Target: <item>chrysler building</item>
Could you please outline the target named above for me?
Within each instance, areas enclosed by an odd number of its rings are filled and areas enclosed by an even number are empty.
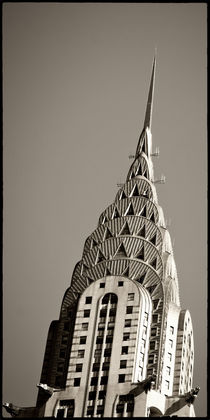
[[[36,407],[18,407],[10,403],[4,403],[4,407],[14,417],[53,417],[58,418],[81,417],[161,417],[166,416],[195,417],[193,402],[197,396],[200,387],[193,388],[194,347],[192,321],[189,311],[181,308],[180,303],[178,279],[170,236],[164,218],[163,211],[158,202],[156,190],[156,182],[164,182],[164,178],[155,179],[152,159],[153,155],[151,127],[156,63],[154,59],[144,122],[133,161],[127,175],[125,183],[121,185],[113,202],[100,215],[97,227],[86,240],[81,260],[75,266],[69,288],[65,292],[61,306],[59,320],[52,321],[49,329],[40,381]]]

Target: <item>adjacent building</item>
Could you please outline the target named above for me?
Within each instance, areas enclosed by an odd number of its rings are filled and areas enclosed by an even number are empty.
[[[98,226],[86,240],[81,260],[77,263],[72,276],[71,284],[65,293],[61,307],[59,320],[52,322],[49,329],[36,407],[21,408],[7,403],[3,405],[13,415],[21,417],[54,417],[58,418],[79,417],[147,417],[176,416],[195,417],[193,403],[200,387],[193,388],[193,370],[194,354],[193,331],[190,311],[181,309],[180,303],[178,279],[170,236],[164,218],[163,211],[158,202],[156,190],[156,182],[165,182],[163,178],[155,181],[152,160],[153,155],[151,125],[156,60],[154,59],[144,124],[138,143],[135,156],[128,173],[126,181],[120,188],[113,203],[105,209],[99,218]]]

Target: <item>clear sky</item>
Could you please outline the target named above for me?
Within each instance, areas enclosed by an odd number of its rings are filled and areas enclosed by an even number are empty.
[[[124,182],[131,163],[128,156],[135,151],[143,123],[154,52],[157,46],[157,64],[152,126],[153,146],[160,148],[160,157],[153,159],[155,176],[166,175],[166,185],[157,185],[158,198],[169,226],[178,274],[182,309],[190,309],[194,330],[195,353],[194,386],[199,385],[201,389],[195,405],[196,415],[206,417],[206,381],[207,363],[206,359],[207,253],[207,109],[206,105],[207,77],[207,12],[205,3],[3,3],[3,182],[3,222],[4,226],[3,247],[3,297],[4,301],[3,364],[3,400],[22,406],[35,405],[49,324],[54,319],[58,319],[63,295],[69,285],[74,266],[81,258],[85,240],[96,227],[101,213],[113,201],[118,190],[117,183]]]

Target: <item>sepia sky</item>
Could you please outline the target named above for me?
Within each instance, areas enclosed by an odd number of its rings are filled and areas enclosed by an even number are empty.
[[[202,387],[194,406],[197,416],[206,417],[207,275],[207,110],[206,106],[207,76],[207,44],[206,35],[207,13],[205,3],[17,3],[3,4],[3,279],[3,400],[19,406],[33,406],[36,400],[48,329],[51,321],[58,318],[63,295],[69,285],[74,266],[81,258],[85,240],[97,226],[99,216],[106,207],[113,202],[118,190],[117,183],[125,182],[131,161],[128,156],[135,151],[143,123],[154,52],[157,47],[157,63],[152,126],[153,148],[160,147],[160,157],[153,158],[155,177],[166,175],[166,184],[157,186],[158,199],[169,225],[179,280],[181,308],[190,310],[194,327],[195,359],[193,385]]]

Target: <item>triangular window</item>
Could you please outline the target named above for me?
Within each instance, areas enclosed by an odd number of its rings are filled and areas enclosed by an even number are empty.
[[[130,196],[132,197],[133,196],[139,196],[139,193],[137,185],[135,185],[135,187]]]
[[[123,276],[129,277],[129,265],[123,274]]]
[[[141,211],[139,215],[145,217],[147,216],[146,211],[146,204],[143,209]]]
[[[104,239],[105,240],[114,236],[112,234],[110,231],[108,227],[106,230],[106,231]]]
[[[106,216],[105,216],[103,220],[102,224],[106,224],[104,223],[108,222],[108,220]]]
[[[151,266],[156,269],[157,263],[157,258],[154,258],[150,263]]]
[[[123,189],[120,199],[124,199],[127,198],[125,193]]]
[[[144,139],[142,146],[142,152],[146,153],[145,146],[145,141]]]
[[[128,210],[125,215],[134,215],[134,212],[132,203],[131,203],[128,209]]]
[[[138,233],[138,236],[141,236],[145,238],[145,224],[140,230]]]
[[[94,280],[88,277],[87,276],[87,281],[89,284],[87,285],[91,284]]]
[[[144,260],[144,247],[142,247],[140,251],[135,257],[136,258],[140,260]]]
[[[114,212],[112,218],[112,219],[120,217],[120,215],[116,207],[114,210]]]
[[[123,242],[118,249],[114,257],[127,257],[127,256]]]
[[[156,233],[150,240],[150,242],[154,244],[155,246],[156,244]]]
[[[83,263],[81,271],[82,273],[80,274],[84,273],[82,272],[89,269],[90,268]]]
[[[135,177],[135,174],[132,172],[131,171],[130,178],[131,179]]]
[[[150,218],[151,221],[155,222],[154,212],[153,212]]]
[[[99,250],[96,261],[96,263],[100,263],[102,261],[106,260],[105,256],[104,256],[100,250]]]
[[[99,244],[92,238],[92,247],[96,246],[97,245]]]
[[[146,275],[146,273],[145,273],[138,279],[136,279],[138,282],[142,284],[144,282]]]
[[[121,232],[120,231],[120,235],[130,235],[130,232],[129,227],[127,222],[126,222]]]
[[[112,275],[109,269],[106,267],[105,276]]]
[[[144,175],[148,180],[148,170],[146,170],[146,173],[145,171]]]
[[[142,169],[141,164],[140,162],[136,175],[142,175]]]
[[[155,285],[153,286],[147,287],[147,289],[151,295],[155,289],[157,285]]]

